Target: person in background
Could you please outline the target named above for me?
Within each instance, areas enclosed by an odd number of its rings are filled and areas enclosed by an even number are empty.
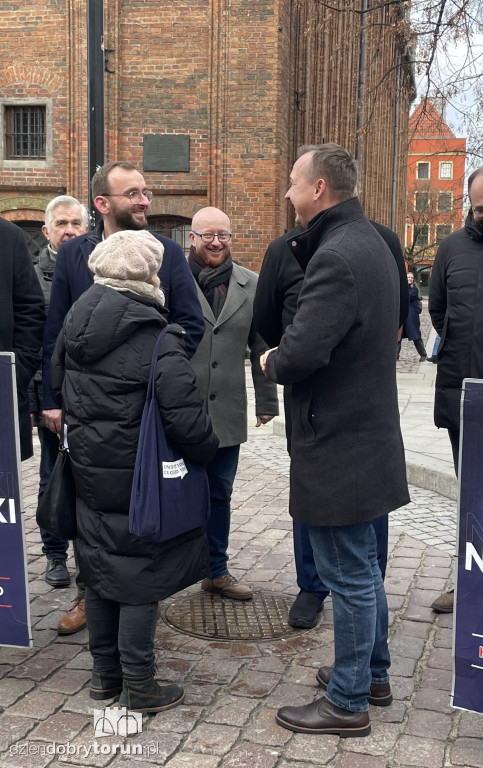
[[[413,342],[420,357],[419,361],[423,362],[427,360],[427,355],[425,347],[421,337],[421,333],[419,316],[422,310],[422,304],[419,293],[419,289],[414,280],[414,274],[408,271],[407,278],[409,289],[409,312],[403,324],[403,329],[402,338],[407,338]],[[398,352],[397,359],[399,359],[401,345],[401,341],[398,342]]]
[[[44,299],[34,269],[23,232],[17,225],[0,218],[0,236],[2,245],[0,251],[0,352],[14,352],[17,392],[21,461],[26,460],[33,455],[32,431],[29,402],[29,386],[31,379],[39,365],[45,318]]]
[[[154,346],[161,330],[167,325],[167,314],[158,275],[164,251],[163,244],[147,231],[120,231],[109,236],[93,250],[88,265],[94,273],[94,285],[83,294],[68,312],[52,358],[51,379],[56,406],[64,405],[69,449],[76,487],[77,559],[86,586],[85,607],[93,665],[90,693],[92,699],[107,699],[120,693],[119,704],[133,711],[156,712],[173,707],[184,699],[183,687],[175,684],[160,685],[155,679],[154,640],[159,601],[199,580],[208,570],[208,548],[204,528],[198,528],[162,543],[148,543],[129,533],[129,508],[141,419],[145,402]],[[185,330],[173,323],[164,338],[155,367],[155,391],[167,439],[178,448],[182,456],[204,465],[214,456],[218,444],[184,347]]]
[[[61,244],[88,231],[88,211],[75,197],[63,195],[50,200],[45,212],[45,221],[42,231],[49,243],[42,249],[34,266],[44,296],[46,312],[49,308],[53,274],[58,250]],[[40,478],[38,494],[40,500],[49,479],[59,451],[59,438],[57,434],[46,427],[42,413],[42,371],[40,367],[31,382],[29,391],[30,407],[34,423],[37,427],[41,451],[39,472]],[[70,575],[66,566],[68,541],[60,538],[41,528],[40,533],[43,545],[42,550],[47,560],[45,582],[54,587],[67,587],[70,583]]]

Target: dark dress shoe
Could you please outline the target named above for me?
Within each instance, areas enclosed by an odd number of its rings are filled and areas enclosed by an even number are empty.
[[[123,682],[122,670],[99,671],[93,670],[92,674],[89,694],[91,699],[99,700],[103,700],[114,697],[122,692]]]
[[[315,593],[300,591],[297,597],[291,607],[288,616],[288,622],[291,627],[298,628],[309,629],[315,627],[319,620],[323,607],[323,600],[318,597]]]
[[[297,707],[283,707],[276,713],[276,722],[283,727],[294,732],[320,734],[336,734],[343,738],[352,737],[362,737],[370,734],[371,728],[368,712],[353,712],[335,706],[324,697],[308,705]]]
[[[45,576],[45,581],[50,585],[54,587],[67,587],[70,583],[70,575],[67,569],[65,559],[53,559],[47,561],[47,564]]]
[[[388,683],[372,683],[370,689],[370,694],[367,698],[369,704],[382,707],[389,706],[393,700],[390,684]],[[322,688],[327,689],[329,683],[333,672],[333,666],[324,666],[319,669],[315,677]]]

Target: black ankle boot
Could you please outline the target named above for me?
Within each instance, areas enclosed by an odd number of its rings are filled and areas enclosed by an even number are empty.
[[[184,691],[182,687],[175,684],[170,684],[161,686],[155,681],[152,675],[141,678],[130,678],[124,677],[122,692],[119,701],[120,706],[125,707],[131,711],[144,712],[159,712],[173,707],[182,702],[184,698]]]
[[[121,670],[115,670],[100,672],[93,670],[91,680],[90,690],[89,694],[91,699],[102,700],[114,697],[121,693],[123,686],[123,679]]]

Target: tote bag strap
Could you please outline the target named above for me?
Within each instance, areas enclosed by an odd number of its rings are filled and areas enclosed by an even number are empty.
[[[162,340],[170,327],[168,323],[162,330],[159,335],[156,341],[153,352],[151,363],[150,374],[148,384],[147,395],[147,399],[154,397],[155,388],[154,385],[154,376],[156,364],[158,357],[160,344]]]

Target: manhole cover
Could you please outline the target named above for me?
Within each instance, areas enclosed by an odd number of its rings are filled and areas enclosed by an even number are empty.
[[[288,612],[294,597],[270,592],[254,592],[252,601],[238,601],[225,599],[211,593],[201,592],[179,599],[169,605],[165,612],[164,617],[167,622],[181,632],[197,637],[236,640],[267,640],[290,636],[298,632],[287,624]]]

